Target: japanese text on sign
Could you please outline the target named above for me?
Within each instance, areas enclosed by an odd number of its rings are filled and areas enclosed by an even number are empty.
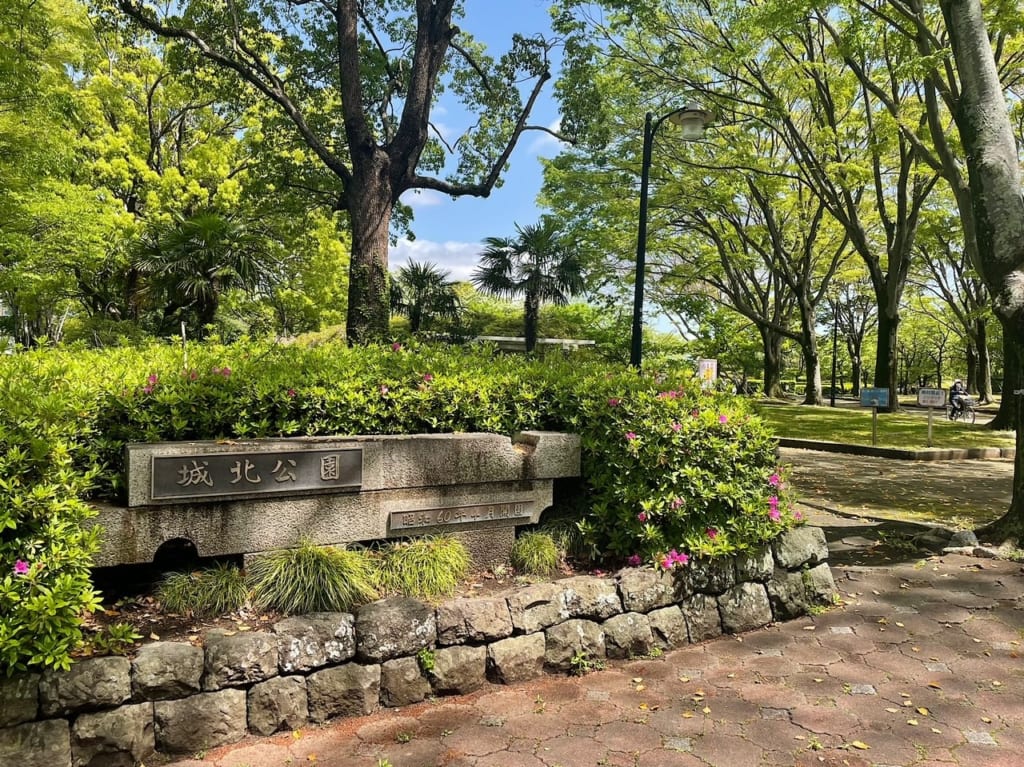
[[[247,494],[277,494],[351,488],[358,489],[362,483],[362,448],[343,449],[334,448],[283,452],[207,453],[171,456],[153,456],[152,461],[152,499],[195,499]]]

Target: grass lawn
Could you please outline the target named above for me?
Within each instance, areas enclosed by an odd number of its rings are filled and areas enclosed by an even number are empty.
[[[755,411],[772,429],[777,437],[818,440],[866,445],[871,445],[872,417],[870,409],[843,407],[832,408],[759,402],[754,405]],[[1013,447],[1015,443],[1013,431],[992,431],[979,424],[975,425],[949,421],[942,410],[934,410],[931,446],[949,448],[992,447]],[[911,411],[894,414],[878,413],[878,445],[908,449],[922,449],[928,447],[928,419],[925,411]]]

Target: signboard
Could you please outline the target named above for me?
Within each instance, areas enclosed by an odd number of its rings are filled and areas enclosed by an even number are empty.
[[[860,394],[860,405],[864,407],[872,407],[887,408],[889,405],[889,390],[886,388],[862,388]]]
[[[442,525],[448,525],[529,518],[531,517],[531,508],[527,503],[511,502],[503,503],[487,504],[397,512],[390,513],[390,527],[392,531]]]
[[[698,359],[698,376],[701,382],[701,389],[709,389],[713,388],[717,380],[717,359]]]
[[[360,488],[362,481],[362,448],[330,448],[320,449],[279,451],[207,452],[152,457],[152,500],[190,500],[219,498],[241,495],[301,494],[305,492]]]
[[[941,408],[945,406],[946,402],[946,391],[943,389],[927,388],[921,388],[918,392],[917,397],[918,405],[931,408]]]

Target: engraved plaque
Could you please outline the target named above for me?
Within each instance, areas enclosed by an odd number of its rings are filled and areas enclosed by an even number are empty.
[[[518,502],[503,503],[486,504],[392,512],[389,519],[389,527],[392,532],[427,527],[466,524],[481,522],[532,518],[530,504]]]
[[[191,500],[212,499],[241,495],[302,494],[321,491],[358,490],[362,483],[362,448],[322,449],[281,451],[200,452],[170,456],[152,456],[152,500]]]

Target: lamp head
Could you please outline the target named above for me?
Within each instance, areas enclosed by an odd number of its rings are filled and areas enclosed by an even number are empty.
[[[668,120],[681,128],[683,140],[692,140],[700,138],[708,125],[712,122],[713,117],[712,113],[694,104],[688,104],[670,115]]]

